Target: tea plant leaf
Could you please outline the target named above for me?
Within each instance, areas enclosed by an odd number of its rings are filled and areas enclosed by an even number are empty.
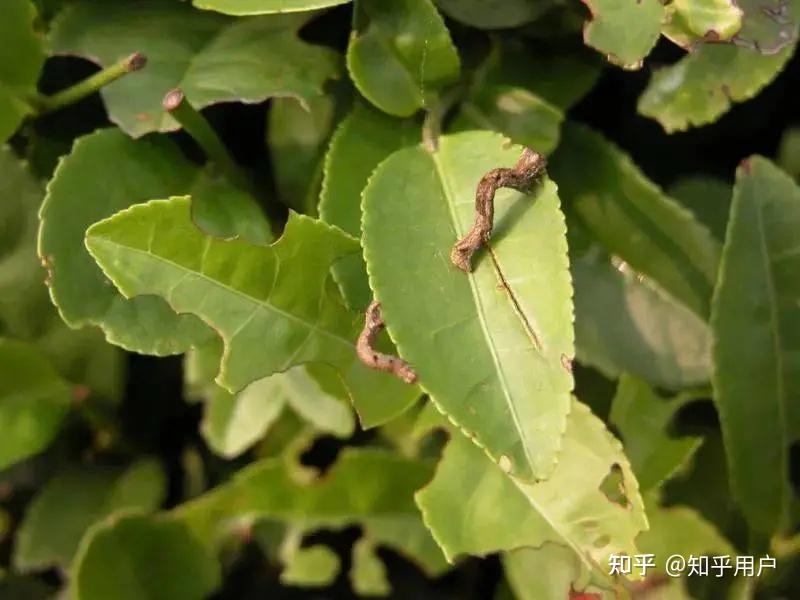
[[[593,366],[610,378],[617,378],[625,371],[666,389],[678,389],[707,382],[710,377],[710,331],[707,324],[697,315],[650,284],[649,280],[627,269],[620,270],[595,246],[582,256],[572,259],[571,266],[574,287],[576,354],[582,364]]]
[[[521,548],[502,554],[502,563],[507,580],[517,600],[560,600],[571,596],[586,600],[609,600],[620,597],[602,588],[606,582],[599,580],[595,586],[593,580],[598,578],[596,573],[593,574],[571,549],[565,546],[546,541],[540,548]],[[541,577],[542,573],[547,573],[547,577]]]
[[[669,15],[669,22],[664,25],[662,32],[674,42],[690,51],[695,50],[694,45],[699,41],[711,41],[715,42],[729,40],[742,29],[743,12],[738,3],[728,0],[676,0],[666,8]]]
[[[335,110],[335,99],[331,96],[320,96],[305,102],[306,106],[294,98],[277,98],[272,101],[269,114],[268,141],[277,189],[282,202],[299,213],[314,214],[318,188],[318,179],[312,175],[317,172],[322,157],[324,145],[334,126]]]
[[[702,442],[702,438],[696,437],[673,438],[668,432],[668,428],[677,411],[693,399],[690,395],[683,394],[669,400],[662,399],[643,381],[627,376],[622,376],[619,380],[616,394],[613,400],[609,420],[617,429],[621,435],[626,454],[643,492],[655,487],[665,481],[686,464]]]
[[[776,77],[793,54],[794,45],[785,48],[776,54],[765,55],[746,48],[723,44],[704,44],[675,64],[657,70],[639,99],[637,109],[640,114],[657,120],[668,133],[705,125],[714,121],[729,110],[733,104],[752,98]]]
[[[14,559],[15,567],[22,572],[42,570],[54,567],[68,568],[78,548],[79,542],[90,526],[121,510],[136,509],[149,512],[157,509],[164,499],[166,492],[166,476],[159,464],[153,460],[143,459],[124,470],[97,467],[66,470],[49,481],[31,503],[17,532]]]
[[[797,438],[800,413],[797,409],[800,392],[800,326],[800,257],[797,234],[800,223],[800,191],[792,179],[763,158],[754,157],[742,163],[738,170],[726,240],[712,312],[714,398],[720,417],[730,472],[731,488],[751,527],[759,532],[771,533],[785,526],[791,487],[788,478],[788,445]]]
[[[613,553],[635,554],[634,538],[648,526],[636,480],[619,443],[585,405],[573,401],[558,463],[549,479],[531,483],[508,477],[501,469],[483,456],[480,449],[464,436],[454,433],[444,452],[433,480],[415,495],[424,521],[450,561],[462,553],[480,555],[527,546],[536,547],[551,542],[570,549],[582,564],[608,586],[608,556]],[[619,498],[611,498],[601,489],[609,474],[619,474]],[[564,493],[569,493],[570,502],[564,502]]]
[[[321,95],[324,82],[339,73],[339,59],[333,51],[301,41],[295,32],[305,20],[304,15],[240,19],[194,10],[186,4],[162,0],[131,1],[121,0],[110,5],[83,0],[67,6],[54,21],[51,34],[51,44],[55,53],[82,55],[105,67],[136,51],[142,52],[148,57],[149,65],[134,77],[123,78],[104,88],[101,92],[112,120],[131,136],[137,137],[152,131],[170,131],[178,128],[178,123],[161,107],[164,94],[172,88],[181,88],[196,109],[222,102],[258,103],[274,96],[292,96],[305,100]]]
[[[558,144],[560,125],[564,118],[564,112],[593,86],[600,71],[594,64],[571,55],[543,58],[531,55],[528,47],[511,43],[495,44],[491,53],[476,75],[472,86],[452,126],[453,130],[478,129],[490,129],[505,134],[514,142],[536,149],[540,153],[549,154]]]
[[[333,136],[326,156],[319,210],[321,220],[338,227],[357,238],[361,238],[361,195],[370,175],[383,160],[402,147],[418,143],[421,138],[420,126],[410,120],[397,119],[386,115],[360,101],[339,126]],[[355,310],[364,311],[372,299],[362,254],[353,254],[338,261],[333,266],[332,273],[343,294],[348,305]]]
[[[585,43],[605,55],[610,62],[628,69],[637,69],[641,67],[644,57],[650,52],[657,42],[665,12],[664,6],[657,0],[643,0],[633,3],[623,0],[583,0],[593,17],[584,26],[583,35]]]
[[[280,575],[280,581],[285,584],[309,587],[324,587],[330,585],[335,580],[340,568],[339,556],[329,548],[320,544],[316,545],[297,549],[293,554]]]
[[[3,18],[0,22],[0,38],[3,42],[0,48],[0,143],[5,142],[17,129],[24,118],[34,112],[31,103],[37,91],[37,84],[45,56],[42,40],[33,27],[37,14],[35,6],[28,0],[5,0],[3,8]]]
[[[553,7],[556,2],[542,2],[538,0],[435,0],[436,5],[448,16],[465,24],[482,29],[502,29],[516,27],[532,21]]]
[[[778,157],[777,161],[780,168],[790,175],[796,180],[800,180],[800,127],[790,127],[782,135],[778,151]]]
[[[207,402],[202,432],[212,449],[220,455],[230,458],[239,455],[264,435],[286,407],[290,408],[318,431],[348,438],[355,428],[354,418],[348,404],[347,390],[342,384],[334,371],[320,364],[310,364],[291,368],[286,371],[255,381],[236,394],[231,394],[217,385]]]
[[[793,0],[741,0],[737,3],[744,13],[742,26],[733,39],[736,44],[756,52],[767,55],[775,54],[795,41],[797,34],[796,10],[800,5]]]
[[[711,177],[697,175],[682,177],[673,182],[668,189],[669,195],[691,210],[697,220],[707,227],[720,243],[724,242],[726,227],[730,210],[732,191],[732,185],[725,181]]]
[[[626,262],[637,272],[653,281],[704,319],[708,317],[711,296],[715,281],[720,248],[708,231],[694,219],[690,212],[668,197],[641,173],[628,156],[598,134],[585,127],[570,123],[562,129],[562,142],[550,162],[550,173],[558,183],[565,202],[594,237],[611,253]]]
[[[554,467],[569,408],[569,396],[573,383],[569,363],[573,356],[572,305],[564,221],[554,183],[545,179],[530,196],[500,189],[495,202],[495,228],[489,250],[478,254],[475,271],[466,275],[450,262],[450,249],[473,225],[476,184],[489,169],[516,164],[521,148],[504,146],[503,137],[486,132],[469,132],[441,138],[438,151],[430,153],[419,146],[397,151],[377,168],[364,192],[363,245],[372,288],[379,302],[390,335],[400,353],[417,371],[421,387],[430,394],[440,409],[514,476],[527,480],[546,477]]]
[[[0,430],[3,434],[0,438],[0,471],[45,449],[58,432],[62,421],[69,410],[72,397],[70,386],[61,378],[48,360],[32,345],[5,338],[0,338]]]
[[[336,462],[324,476],[303,483],[284,458],[266,459],[240,470],[230,481],[191,501],[184,503],[170,513],[168,517],[187,525],[194,537],[206,545],[213,546],[236,522],[266,519],[274,519],[308,528],[338,528],[360,523],[366,536],[374,543],[387,545],[421,562],[428,572],[440,573],[445,562],[430,535],[423,526],[412,494],[429,480],[433,466],[424,461],[406,458],[378,448],[349,448],[343,449]]]
[[[383,111],[396,116],[406,117],[435,102],[439,91],[458,78],[460,69],[459,57],[443,20],[430,0],[355,0],[354,26],[347,52],[347,65],[352,79],[361,94]]]
[[[211,10],[231,15],[240,16],[283,13],[309,11],[348,3],[352,0],[192,0],[195,7],[202,9]]]
[[[40,215],[39,254],[49,273],[48,283],[52,299],[65,323],[74,328],[92,325],[100,326],[111,343],[142,353],[162,355],[182,353],[191,345],[211,336],[211,332],[193,315],[176,315],[161,298],[147,297],[125,300],[109,283],[84,247],[84,233],[91,224],[133,204],[161,196],[185,193],[192,187],[198,170],[182,156],[177,148],[166,139],[147,139],[134,142],[117,130],[100,130],[77,140],[70,155],[61,162],[50,182]]]
[[[182,523],[127,513],[118,513],[93,527],[82,542],[72,570],[72,594],[75,600],[103,600],[109,598],[124,600],[139,600],[146,598],[157,600],[193,600],[206,597],[219,586],[221,580],[220,567],[213,554],[192,537]]]
[[[325,362],[338,370],[365,427],[376,425],[401,413],[418,395],[415,387],[404,384],[388,374],[371,370],[358,360],[354,344],[363,325],[363,317],[348,312],[327,273],[333,260],[358,250],[358,242],[340,230],[313,219],[292,212],[282,237],[271,246],[254,245],[242,240],[220,240],[204,234],[192,223],[189,198],[172,198],[134,206],[92,226],[86,233],[86,244],[91,254],[125,297],[155,294],[164,298],[177,313],[194,313],[220,334],[226,346],[217,382],[233,393],[256,380],[307,362]]]
[[[366,538],[362,537],[353,545],[351,569],[349,575],[353,590],[360,596],[386,596],[390,594],[391,587],[387,578],[386,567],[376,554],[373,544]]]

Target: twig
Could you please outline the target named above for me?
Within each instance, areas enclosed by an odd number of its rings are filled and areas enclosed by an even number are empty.
[[[45,114],[59,110],[80,100],[96,92],[125,75],[140,70],[146,66],[147,60],[144,54],[137,52],[98,72],[84,80],[62,91],[50,96],[43,95],[37,97],[36,102],[38,114]]]
[[[174,118],[202,149],[208,159],[216,165],[229,181],[246,190],[250,190],[250,184],[248,178],[235,162],[217,134],[205,118],[189,102],[182,90],[176,88],[166,94],[163,100],[163,107]]]
[[[472,272],[472,256],[490,238],[493,226],[495,193],[498,188],[509,188],[528,194],[546,166],[546,157],[526,147],[514,168],[496,168],[485,174],[477,186],[475,204],[476,214],[474,226],[464,237],[455,244],[451,252],[451,262],[465,272]]]
[[[357,354],[361,361],[372,368],[393,374],[405,382],[411,384],[415,383],[417,379],[417,374],[409,364],[397,357],[381,353],[373,348],[375,338],[380,331],[386,327],[381,315],[379,302],[373,301],[367,309],[364,328],[359,336],[356,346]]]

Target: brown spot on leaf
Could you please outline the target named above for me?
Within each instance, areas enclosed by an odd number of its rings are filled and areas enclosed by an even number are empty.
[[[565,354],[561,354],[561,362],[562,366],[567,372],[571,374],[572,372],[572,362]]]
[[[601,594],[595,593],[580,592],[571,588],[568,596],[568,600],[602,600]]]
[[[740,162],[739,167],[745,174],[749,175],[752,171],[752,165],[751,158],[749,157],[744,159]]]

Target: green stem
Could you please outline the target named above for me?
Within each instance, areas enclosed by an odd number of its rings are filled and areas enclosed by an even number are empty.
[[[164,97],[163,106],[203,150],[209,160],[214,163],[231,182],[245,189],[250,189],[248,178],[235,162],[214,130],[202,114],[193,107],[180,89],[174,89]]]
[[[36,101],[38,114],[47,114],[61,109],[97,92],[102,88],[125,75],[139,70],[146,66],[147,60],[144,54],[135,53],[104,69],[82,81],[62,91],[50,96],[42,95],[37,97]]]
[[[466,87],[463,83],[458,83],[453,86],[444,92],[440,97],[430,100],[430,104],[426,110],[422,127],[422,140],[424,145],[429,152],[436,152],[438,148],[438,142],[442,132],[442,125],[448,114],[461,98],[465,91]]]

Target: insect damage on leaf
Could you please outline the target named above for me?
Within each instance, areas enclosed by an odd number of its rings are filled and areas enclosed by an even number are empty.
[[[472,272],[472,255],[484,244],[488,244],[494,222],[494,198],[497,188],[510,188],[523,193],[529,193],[546,167],[547,162],[545,157],[529,148],[525,148],[514,168],[497,168],[487,172],[477,185],[475,204],[476,213],[474,227],[454,245],[450,257],[453,264],[465,272]]]

